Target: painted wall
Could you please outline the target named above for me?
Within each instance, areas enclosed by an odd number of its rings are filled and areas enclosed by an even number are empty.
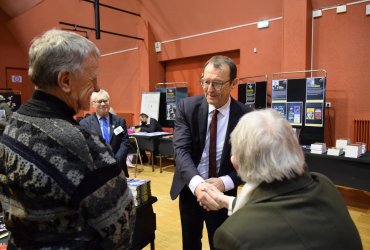
[[[275,72],[310,69],[311,59],[311,15],[312,9],[353,2],[349,0],[248,0],[236,0],[231,3],[223,0],[207,1],[190,0],[186,1],[160,0],[153,1],[133,0],[124,1],[103,0],[99,2],[140,13],[141,17],[118,13],[108,9],[101,8],[101,29],[143,38],[144,41],[102,34],[102,40],[96,40],[92,31],[87,32],[89,38],[98,45],[103,55],[100,62],[101,66],[99,80],[101,87],[105,88],[111,93],[112,105],[118,113],[134,113],[134,121],[140,112],[141,96],[142,91],[153,91],[157,82],[172,81],[187,81],[190,85],[191,94],[200,93],[199,84],[199,73],[206,58],[213,54],[222,53],[231,53],[238,63],[239,77],[267,75],[270,81]],[[314,20],[313,45],[313,70],[322,68],[328,70],[327,89],[327,99],[332,102],[333,108],[330,112],[331,129],[326,128],[326,142],[330,144],[328,138],[353,137],[353,119],[359,117],[369,117],[369,72],[370,17],[364,15],[366,3],[348,6],[347,13],[338,15],[332,10],[323,11],[323,16]],[[0,32],[5,35],[0,37],[0,73],[6,66],[23,67],[27,65],[26,52],[32,38],[53,27],[66,27],[58,23],[62,21],[94,27],[94,20],[92,4],[79,0],[45,0],[20,15],[10,20],[0,12]],[[256,29],[256,21],[271,19],[269,29]],[[162,52],[158,53],[154,52],[154,42],[162,42]],[[0,74],[0,85],[5,77]]]
[[[329,115],[327,121],[331,126],[327,128],[327,132],[331,133],[333,142],[337,138],[353,138],[354,134],[353,119],[370,119],[370,51],[369,47],[370,43],[370,16],[365,16],[365,7],[368,2],[347,6],[347,13],[337,14],[336,9],[324,10],[322,16],[314,19],[314,25],[313,64],[315,69],[324,69],[328,72],[327,83],[327,100],[331,102],[332,106],[327,112]]]
[[[1,36],[0,43],[0,88],[6,88],[6,78],[5,74],[6,74],[5,68],[8,67],[24,68],[28,68],[27,53],[25,49],[20,46],[14,36],[10,33],[5,24],[9,18],[5,13],[0,10],[0,32]]]

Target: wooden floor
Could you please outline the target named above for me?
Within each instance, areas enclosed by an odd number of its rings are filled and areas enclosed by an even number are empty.
[[[154,212],[156,213],[157,225],[155,244],[155,248],[158,250],[177,250],[182,249],[181,228],[178,205],[178,199],[172,201],[169,194],[173,175],[173,167],[167,168],[161,174],[157,165],[154,173],[152,171],[151,166],[139,166],[138,168],[142,170],[137,173],[137,178],[144,179],[151,179],[151,184],[152,194],[158,198],[158,200],[154,205]],[[347,207],[360,233],[364,250],[370,250],[370,198],[369,193],[366,193],[364,197],[360,197],[360,199],[353,199],[357,202],[349,202],[346,204],[352,204]],[[203,249],[209,250],[207,235],[204,230]],[[347,193],[343,193],[346,199],[352,199],[351,194],[347,189]],[[134,178],[134,168],[129,168],[130,177]],[[150,246],[146,246],[145,250],[149,250]]]

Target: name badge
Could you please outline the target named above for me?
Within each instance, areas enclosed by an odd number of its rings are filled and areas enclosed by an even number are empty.
[[[120,126],[114,129],[114,134],[117,135],[123,132],[123,128]]]

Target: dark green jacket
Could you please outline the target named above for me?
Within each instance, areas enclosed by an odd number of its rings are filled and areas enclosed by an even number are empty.
[[[355,250],[362,249],[361,242],[358,232],[339,193],[329,179],[319,173],[310,173],[285,182],[277,181],[269,184],[264,182],[254,191],[246,205],[229,217],[215,233],[214,242],[216,249],[230,250],[247,249],[299,250],[303,249],[338,250],[342,249]]]

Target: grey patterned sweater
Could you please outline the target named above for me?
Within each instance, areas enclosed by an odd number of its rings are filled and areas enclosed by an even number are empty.
[[[113,153],[102,139],[79,126],[73,119],[74,112],[63,102],[59,99],[40,91],[35,91],[34,96],[13,115],[0,140],[0,197],[7,229],[11,232],[9,243],[9,249],[128,249],[131,243],[133,228],[135,220],[135,209],[125,176],[118,166]]]

